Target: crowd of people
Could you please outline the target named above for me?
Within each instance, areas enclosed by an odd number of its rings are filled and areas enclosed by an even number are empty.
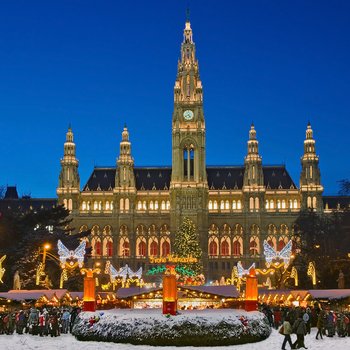
[[[75,319],[82,309],[78,308],[67,308],[69,307],[61,308],[44,308],[40,309],[33,307],[28,310],[17,310],[5,313],[0,313],[0,334],[5,334],[9,335],[14,333],[21,334],[28,333],[33,335],[57,337],[62,333],[66,333],[71,332]]]
[[[267,305],[263,305],[261,310],[266,316],[271,326],[279,330],[279,331],[284,337],[282,345],[282,350],[285,350],[286,344],[288,343],[292,349],[302,348],[307,349],[305,345],[305,336],[311,333],[311,327],[317,327],[316,339],[323,339],[323,336],[332,337],[337,334],[340,337],[350,336],[350,313],[339,312],[335,312],[329,309],[324,310],[318,307],[313,308],[289,307],[281,307],[271,308]],[[291,337],[292,333],[296,335],[296,340],[293,342]]]

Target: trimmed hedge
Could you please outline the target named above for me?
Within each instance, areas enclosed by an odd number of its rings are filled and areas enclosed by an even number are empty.
[[[225,316],[219,317],[221,310],[217,310],[218,314],[213,317],[205,315],[181,315],[172,317],[168,317],[160,315],[153,317],[145,312],[146,317],[138,317],[130,312],[130,317],[120,317],[112,314],[100,317],[97,322],[92,325],[88,322],[92,313],[82,313],[78,318],[73,328],[73,333],[78,340],[87,341],[99,341],[121,343],[128,343],[136,345],[169,346],[223,346],[257,342],[265,339],[271,334],[271,329],[266,319],[262,314],[256,313],[252,318],[233,315],[230,317]]]

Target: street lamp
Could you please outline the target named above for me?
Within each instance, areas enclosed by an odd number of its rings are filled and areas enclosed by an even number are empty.
[[[43,270],[45,267],[46,255],[46,251],[50,249],[51,247],[52,246],[48,243],[45,243],[43,247],[44,248],[43,253]]]

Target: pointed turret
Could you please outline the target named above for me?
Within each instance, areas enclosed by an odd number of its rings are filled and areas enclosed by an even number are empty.
[[[302,209],[312,209],[316,211],[322,211],[323,206],[322,201],[322,197],[323,187],[321,184],[321,178],[319,166],[319,158],[316,154],[315,145],[315,140],[313,137],[313,131],[310,122],[308,122],[306,133],[306,137],[304,141],[304,153],[301,158],[302,172],[301,170],[300,181],[301,203]]]
[[[59,178],[59,185],[57,189],[57,194],[59,198],[59,202],[64,204],[69,210],[74,210],[79,208],[79,204],[78,200],[80,191],[80,180],[78,170],[78,161],[76,157],[76,146],[74,142],[74,136],[70,124],[68,130],[66,134],[66,140],[64,144],[64,155],[61,161],[61,170]]]
[[[131,143],[129,140],[129,132],[125,124],[122,134],[122,140],[120,143],[120,152],[117,162],[114,193],[115,197],[115,203],[117,203],[117,209],[121,213],[128,213],[134,208],[134,204],[136,193],[134,170],[134,160],[131,154]]]
[[[262,159],[259,154],[258,145],[258,141],[256,137],[256,132],[253,122],[249,131],[249,139],[247,143],[247,155],[245,158],[245,168],[243,184],[243,190],[245,194],[245,208],[251,211],[256,211],[263,207],[264,199],[264,191],[265,193],[264,182],[262,164]]]
[[[135,187],[135,181],[133,169],[134,165],[134,160],[131,154],[131,143],[129,140],[129,132],[126,125],[125,126],[122,133],[122,140],[120,143],[120,153],[117,159],[117,166],[115,186],[116,187],[126,188],[131,187]]]

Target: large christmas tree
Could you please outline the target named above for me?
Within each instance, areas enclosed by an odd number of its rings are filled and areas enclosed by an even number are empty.
[[[174,249],[174,253],[179,257],[192,257],[197,259],[197,262],[193,263],[186,263],[181,264],[181,265],[194,271],[198,275],[202,274],[203,268],[201,260],[202,256],[202,250],[200,246],[198,233],[194,224],[189,218],[185,217],[177,232],[175,236]]]

